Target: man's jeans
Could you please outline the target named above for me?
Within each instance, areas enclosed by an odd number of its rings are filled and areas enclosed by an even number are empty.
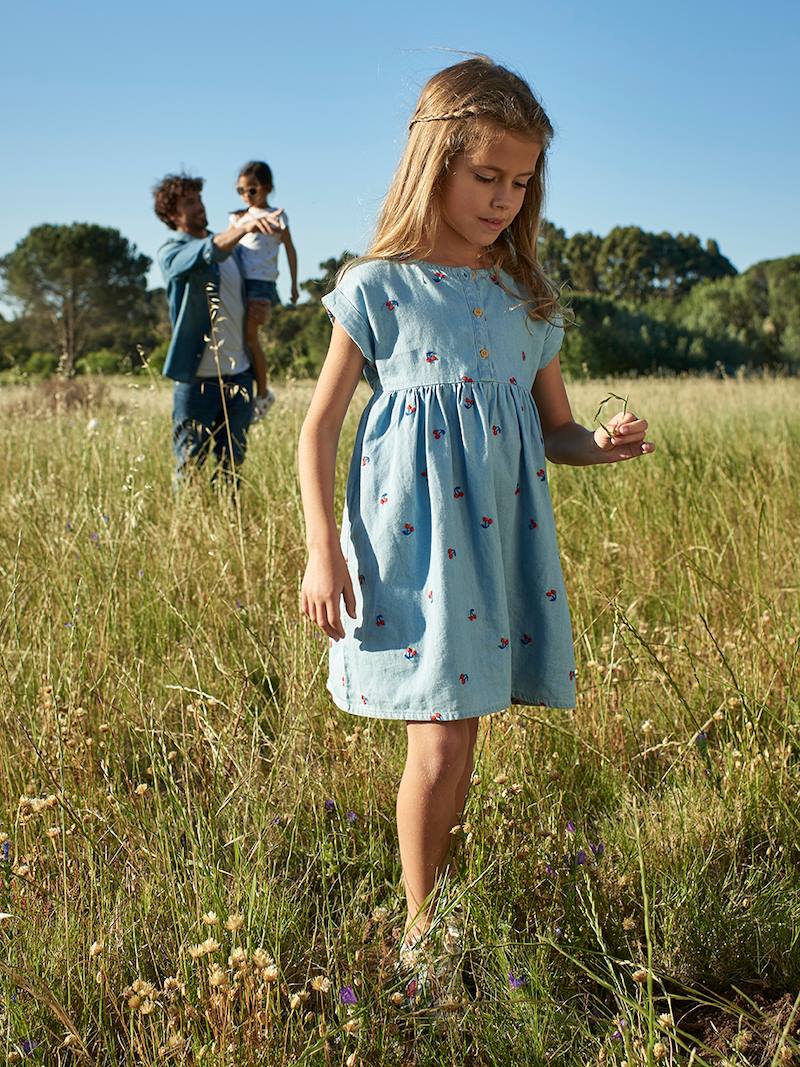
[[[216,475],[220,470],[229,475],[244,461],[247,432],[253,413],[253,373],[248,370],[240,374],[223,377],[221,386],[218,378],[197,378],[191,382],[175,382],[173,396],[173,450],[176,460],[175,480],[178,485],[192,468],[202,466],[212,451],[217,461]]]

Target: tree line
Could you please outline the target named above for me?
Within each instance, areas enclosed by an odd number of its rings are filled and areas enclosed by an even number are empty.
[[[800,369],[800,255],[762,262],[739,274],[712,239],[704,244],[693,234],[650,233],[634,226],[616,227],[604,236],[588,232],[571,234],[544,220],[539,237],[539,256],[550,277],[560,286],[570,319],[561,361],[570,376],[722,369],[731,372],[741,366]],[[9,320],[0,316],[0,373],[22,375],[130,372],[147,364],[160,371],[170,334],[164,291],[147,289],[146,276],[152,262],[115,229],[87,223],[35,226],[0,263],[3,297],[17,312]],[[322,274],[300,284],[309,299],[295,307],[276,308],[264,344],[275,375],[316,376],[327,348],[330,324],[319,298],[332,288],[337,270],[351,255],[347,251],[318,265]]]

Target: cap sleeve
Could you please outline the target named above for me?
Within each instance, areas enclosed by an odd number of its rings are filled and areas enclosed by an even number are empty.
[[[542,355],[540,362],[539,369],[544,369],[560,351],[564,337],[563,320],[561,316],[557,315],[552,323],[548,323],[544,338]]]
[[[345,273],[340,282],[334,290],[322,298],[322,302],[332,322],[337,319],[361,351],[367,362],[374,365],[376,356],[376,339],[369,321],[366,294],[363,287],[360,283],[355,271],[351,270]]]

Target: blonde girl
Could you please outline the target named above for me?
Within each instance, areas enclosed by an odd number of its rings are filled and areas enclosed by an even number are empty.
[[[407,908],[401,960],[415,967],[434,915],[438,889],[446,872],[451,828],[461,820],[473,769],[473,752],[481,717],[517,704],[571,708],[575,701],[575,667],[570,623],[547,482],[547,462],[581,465],[626,461],[654,451],[645,438],[648,423],[628,411],[594,432],[574,422],[558,362],[564,326],[557,291],[537,260],[537,238],[545,192],[545,159],[554,130],[542,107],[523,78],[479,55],[437,73],[424,87],[410,123],[408,140],[366,256],[347,266],[324,303],[333,322],[330,346],[299,439],[299,468],[309,550],[300,608],[331,639],[328,687],[336,705],[354,714],[405,722],[408,754],[397,797],[397,824]],[[373,390],[360,421],[349,471],[341,532],[333,512],[335,458],[342,421],[362,373]]]

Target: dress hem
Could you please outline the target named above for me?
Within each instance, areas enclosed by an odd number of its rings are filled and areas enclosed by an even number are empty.
[[[427,722],[432,721],[460,721],[484,716],[506,710],[513,706],[542,707],[563,710],[573,710],[576,706],[575,702],[564,703],[538,699],[513,693],[509,701],[474,712],[464,713],[449,711],[440,711],[411,714],[408,710],[379,711],[363,706],[351,707],[328,687],[332,702],[340,709],[356,716],[389,720],[399,720]]]

